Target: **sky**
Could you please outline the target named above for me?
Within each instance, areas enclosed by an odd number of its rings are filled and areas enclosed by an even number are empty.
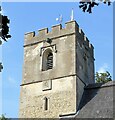
[[[74,11],[74,18],[79,25],[83,30],[86,35],[94,47],[95,67],[95,73],[96,71],[100,72],[109,71],[113,78],[113,5],[112,5],[108,7],[107,5],[101,4],[93,9],[93,13],[91,14],[81,12],[83,11],[79,8],[79,4],[76,2],[53,2],[55,3],[49,2],[21,2],[15,2],[17,3],[11,2],[3,2],[2,5],[3,10],[3,14],[8,16],[10,19],[10,33],[13,37],[7,41],[9,42],[4,42],[0,50],[1,54],[0,59],[2,61],[4,68],[0,74],[0,78],[2,79],[0,86],[0,95],[2,99],[0,99],[0,112],[0,116],[3,112],[7,117],[14,118],[18,118],[19,106],[20,86],[22,79],[23,57],[23,56],[24,34],[28,32],[35,31],[37,35],[37,33],[39,29],[47,27],[49,28],[49,31],[51,31],[51,25],[55,25],[60,23],[55,19],[60,16],[58,15],[62,13],[63,17],[62,26],[64,27],[66,22],[70,21],[70,18],[72,7]]]

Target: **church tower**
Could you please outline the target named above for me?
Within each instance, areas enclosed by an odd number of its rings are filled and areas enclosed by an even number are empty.
[[[51,32],[48,32],[48,28],[40,29],[38,35],[35,35],[35,32],[26,33],[24,43],[24,57],[23,74],[23,78],[21,86],[20,99],[20,103],[19,118],[58,118],[67,115],[76,113],[82,96],[83,91],[85,86],[91,83],[94,83],[94,56],[93,52],[94,48],[89,42],[88,38],[85,36],[84,32],[80,29],[78,24],[73,20],[65,23],[65,28],[62,28],[61,24],[53,26]]]

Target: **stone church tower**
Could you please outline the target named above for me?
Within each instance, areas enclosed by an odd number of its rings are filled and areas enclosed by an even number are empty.
[[[94,48],[93,48],[92,44],[90,44],[88,39],[80,28],[76,21],[70,21],[65,24],[65,28],[62,28],[61,24],[53,26],[51,32],[48,32],[48,28],[40,29],[38,35],[35,35],[35,32],[32,32],[25,34],[24,49],[24,57],[23,74],[23,78],[21,86],[20,100],[20,104],[19,117],[26,118],[49,118],[53,117],[57,118],[64,115],[76,113],[79,105],[80,101],[84,88],[87,84],[94,83],[94,56],[93,52]]]

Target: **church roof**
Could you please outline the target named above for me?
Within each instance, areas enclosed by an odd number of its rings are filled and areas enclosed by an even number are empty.
[[[94,84],[90,84],[86,87],[84,88],[84,92],[82,97],[81,99],[80,106],[79,104],[77,115],[74,117],[79,118],[113,118],[113,89],[115,89],[115,81],[110,81],[112,82],[109,82],[105,84],[96,83]]]

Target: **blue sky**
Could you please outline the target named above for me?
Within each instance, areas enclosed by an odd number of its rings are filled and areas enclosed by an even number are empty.
[[[68,2],[54,3],[49,2],[49,3],[43,2],[45,3],[39,2],[31,2],[25,3],[27,2],[18,3],[8,2],[6,3],[2,3],[3,11],[3,13],[9,17],[11,22],[10,25],[10,33],[13,37],[10,39],[2,45],[2,57],[0,57],[1,58],[3,62],[4,68],[2,72],[2,84],[0,84],[0,88],[2,89],[2,93],[1,92],[0,95],[2,94],[2,100],[1,98],[0,103],[2,102],[2,110],[0,110],[0,114],[4,113],[7,117],[11,117],[13,118],[18,117],[19,104],[20,86],[22,79],[23,54],[23,52],[24,34],[27,32],[36,31],[37,34],[38,29],[48,27],[50,31],[51,30],[51,26],[57,24],[56,18],[59,17],[59,13],[63,15],[63,20],[62,24],[64,28],[64,23],[70,20],[71,9],[73,8],[74,10],[74,18],[82,29],[91,42],[94,46],[95,58],[95,71],[103,71],[108,70],[111,74],[113,77],[113,5],[109,6],[102,4],[98,6],[100,7],[95,7],[93,10],[93,14],[83,13],[80,8],[79,10],[78,4],[77,2],[67,3]],[[1,108],[1,104],[0,104],[0,108]]]

